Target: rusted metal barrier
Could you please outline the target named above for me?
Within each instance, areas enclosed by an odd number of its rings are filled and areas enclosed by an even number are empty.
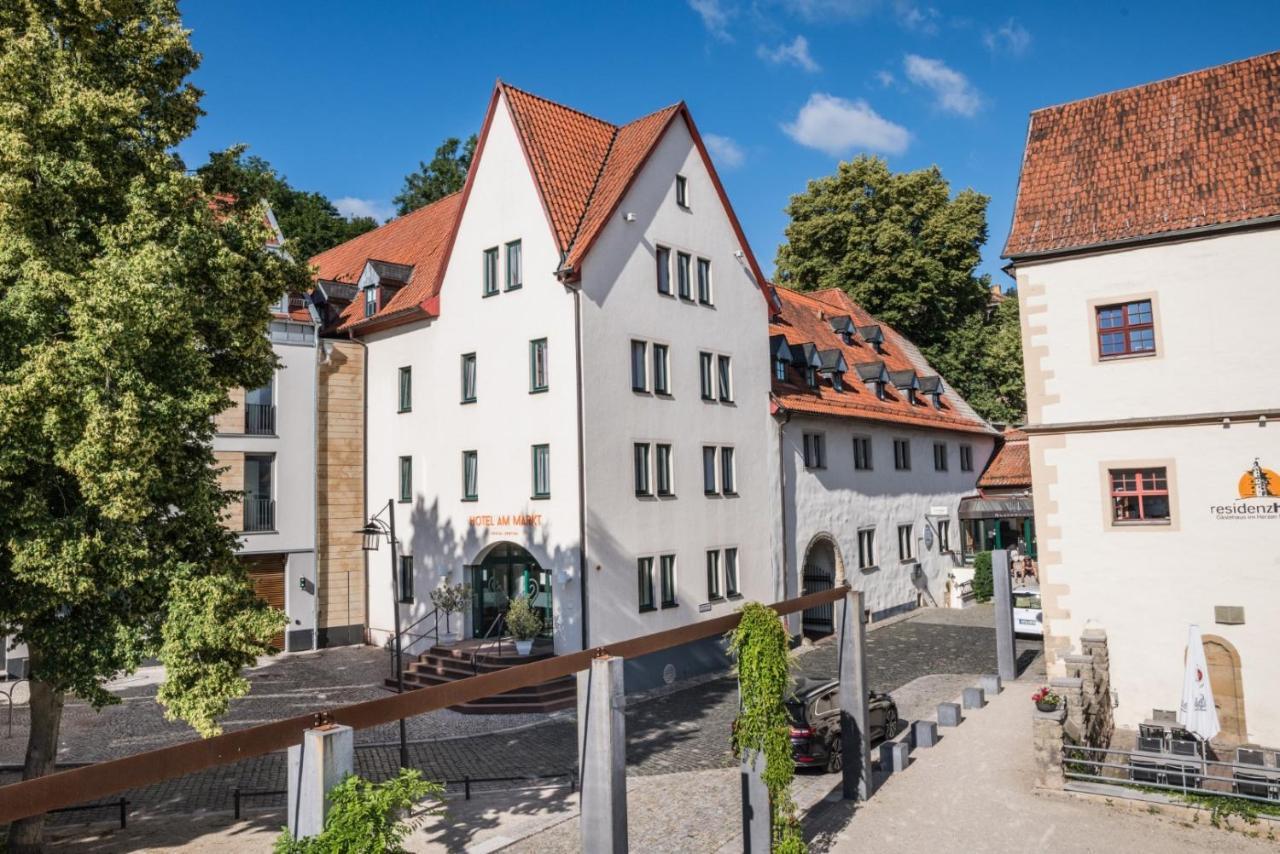
[[[364,729],[567,676],[587,668],[594,657],[612,655],[628,660],[728,632],[738,624],[741,614],[735,613],[655,633],[387,697],[318,711],[198,740],[60,772],[0,787],[0,824],[97,799],[131,789],[280,750],[301,742],[307,729],[333,723]],[[770,605],[782,616],[837,601],[850,591],[847,585]]]

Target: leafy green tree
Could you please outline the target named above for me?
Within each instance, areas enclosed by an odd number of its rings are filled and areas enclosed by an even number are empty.
[[[379,223],[372,217],[344,217],[327,197],[320,193],[296,189],[266,161],[255,156],[244,156],[244,147],[236,147],[223,152],[212,152],[209,162],[200,168],[199,173],[211,176],[230,170],[243,170],[261,176],[265,183],[264,197],[270,205],[285,238],[285,246],[295,258],[306,259],[377,227]]]
[[[976,313],[969,316],[950,336],[945,348],[933,354],[932,363],[960,392],[973,407],[991,421],[1006,424],[1019,424],[1025,419],[1026,403],[1019,308],[1016,293],[1011,292],[989,313]]]
[[[778,281],[801,290],[842,289],[858,304],[911,339],[985,418],[1014,422],[1022,417],[1021,358],[1016,301],[1006,300],[989,323],[985,312],[990,298],[990,278],[976,273],[981,248],[987,238],[987,197],[967,188],[953,195],[938,167],[900,173],[891,172],[886,162],[879,157],[863,156],[839,164],[835,174],[810,181],[805,191],[792,197],[786,210],[791,219],[776,258]]]
[[[430,163],[420,162],[419,169],[405,177],[403,189],[393,200],[397,205],[399,215],[406,214],[462,189],[476,149],[477,138],[474,134],[464,142],[452,137],[445,140],[437,149]]]
[[[976,553],[974,561],[974,575],[972,581],[972,588],[976,600],[980,603],[985,603],[991,600],[994,594],[993,562],[990,550]]]
[[[213,734],[231,699],[249,690],[239,671],[263,652],[285,619],[256,598],[223,520],[230,496],[220,490],[211,445],[213,416],[229,404],[229,389],[262,385],[276,362],[266,335],[272,302],[308,284],[306,267],[265,250],[261,180],[245,170],[224,170],[216,176],[191,176],[171,151],[195,129],[201,93],[186,81],[198,62],[173,0],[9,0],[0,6],[0,446],[0,635],[13,635],[30,648],[31,724],[23,777],[38,777],[54,770],[63,701],[69,691],[99,707],[118,701],[104,683],[156,655],[168,670],[158,698],[169,717],[187,720],[203,735]],[[10,852],[40,850],[43,818],[15,822],[8,838]]]

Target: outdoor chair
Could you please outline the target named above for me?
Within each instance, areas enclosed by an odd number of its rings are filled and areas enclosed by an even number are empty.
[[[1143,752],[1160,753],[1164,753],[1164,742],[1162,738],[1158,736],[1140,736],[1138,740],[1138,749]]]
[[[1238,748],[1236,754],[1236,765],[1256,766],[1257,770],[1233,768],[1234,789],[1239,794],[1272,800],[1280,800],[1280,770],[1266,767],[1264,750],[1249,748]]]

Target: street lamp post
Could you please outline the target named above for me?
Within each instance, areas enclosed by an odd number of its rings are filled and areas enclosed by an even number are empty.
[[[398,543],[395,531],[394,499],[389,499],[386,506],[372,517],[361,530],[362,538],[362,549],[366,551],[377,551],[383,536],[387,537],[390,545],[391,567],[394,600],[393,607],[395,677],[398,694],[404,692],[400,609],[401,597],[397,551]],[[406,723],[404,718],[399,718],[400,768],[409,768],[407,745]],[[387,519],[385,523],[377,517],[387,513]]]

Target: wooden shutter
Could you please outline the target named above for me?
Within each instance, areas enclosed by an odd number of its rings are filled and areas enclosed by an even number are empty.
[[[254,587],[255,593],[271,607],[284,611],[286,606],[285,580],[286,578],[285,567],[287,556],[282,554],[243,557]],[[280,650],[285,650],[285,635],[282,631],[270,640],[272,645]]]

